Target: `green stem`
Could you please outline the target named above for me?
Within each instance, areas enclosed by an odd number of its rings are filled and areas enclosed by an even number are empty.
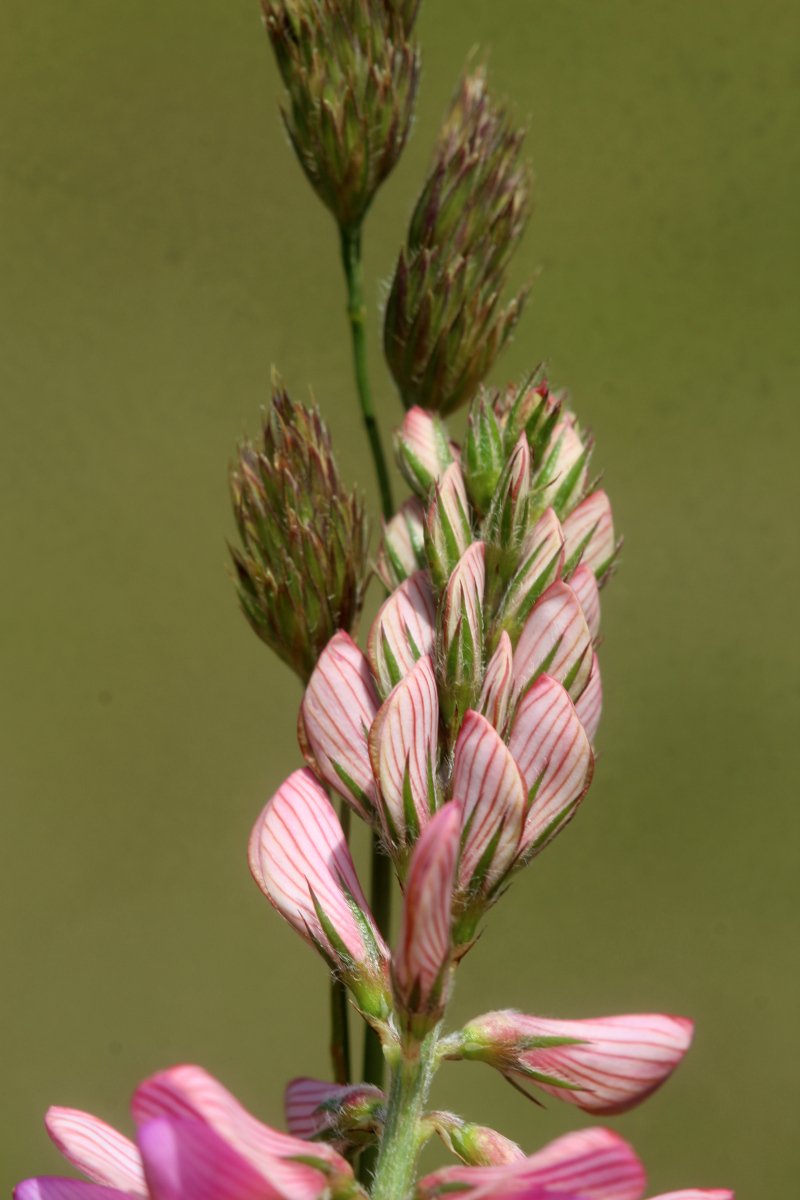
[[[361,226],[340,230],[342,259],[347,283],[348,303],[348,316],[350,324],[356,381],[362,417],[370,445],[381,498],[383,517],[388,520],[394,513],[394,509],[388,468],[384,453],[373,405],[367,370],[366,333],[366,307],[364,302],[361,251]]]
[[[385,1123],[371,1194],[372,1200],[405,1200],[410,1195],[421,1142],[421,1123],[435,1070],[438,1030],[434,1030],[423,1042],[406,1048],[404,1056],[393,1070]]]

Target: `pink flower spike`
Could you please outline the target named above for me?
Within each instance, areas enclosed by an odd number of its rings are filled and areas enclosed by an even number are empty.
[[[379,700],[367,660],[346,632],[339,632],[331,639],[319,659],[305,692],[300,710],[299,733],[301,747],[310,766],[367,821],[372,820],[376,796],[367,747],[367,733],[379,708]]]
[[[692,1040],[693,1023],[687,1019],[661,1014],[637,1014],[586,1020],[554,1020],[525,1015],[510,1010],[486,1014],[465,1027],[466,1056],[480,1058],[507,1074],[528,1077],[548,1093],[594,1114],[617,1115],[641,1102],[665,1082],[682,1060]],[[569,1040],[559,1046],[553,1039]]]
[[[512,646],[508,633],[504,631],[501,635],[498,645],[486,669],[478,706],[479,710],[502,736],[505,730],[511,693],[512,677]]]
[[[418,1200],[429,1200],[450,1194],[460,1184],[468,1200],[493,1200],[494,1196],[551,1200],[641,1200],[644,1188],[645,1176],[642,1164],[630,1145],[611,1131],[601,1128],[588,1128],[556,1139],[538,1152],[520,1161],[494,1167],[446,1167],[426,1177],[418,1186]]]
[[[235,1149],[259,1172],[285,1191],[294,1200],[312,1200],[318,1194],[320,1171],[335,1178],[353,1178],[350,1166],[333,1148],[323,1143],[311,1147],[300,1139],[274,1129],[258,1120],[240,1104],[238,1100],[211,1075],[198,1066],[181,1065],[161,1072],[144,1081],[137,1089],[132,1100],[132,1113],[137,1126],[143,1126],[157,1117],[190,1118],[208,1127]],[[309,1158],[319,1161],[314,1166],[306,1165]],[[302,1155],[306,1162],[290,1161]]]
[[[50,1107],[45,1118],[46,1129],[52,1141],[68,1161],[96,1184],[124,1192],[132,1196],[147,1197],[147,1190],[139,1152],[134,1143],[98,1118],[84,1112],[68,1108]]]
[[[547,675],[541,675],[520,701],[512,726],[508,746],[524,778],[527,790],[528,806],[520,847],[522,856],[529,857],[541,850],[571,818],[588,789],[593,773],[593,755],[589,741],[573,704],[563,687]]]
[[[461,814],[458,804],[451,801],[443,806],[432,818],[416,844],[411,858],[406,881],[402,920],[398,943],[392,962],[392,978],[397,1004],[411,1017],[423,1016],[432,1021],[438,1020],[446,990],[446,976],[452,952],[451,910],[461,826]]]
[[[455,747],[453,782],[453,795],[462,808],[463,845],[459,870],[459,885],[464,892],[488,896],[513,864],[518,851],[526,807],[526,790],[523,778],[511,754],[495,730],[483,716],[473,711],[467,711]]]
[[[369,749],[374,773],[379,785],[379,814],[387,843],[395,849],[413,841],[429,819],[435,805],[435,786],[434,782],[439,713],[438,693],[431,658],[426,656],[415,663],[411,670],[392,691],[378,713],[369,735]]]
[[[590,742],[594,743],[599,725],[602,709],[602,684],[598,658],[596,652],[593,656],[591,672],[586,688],[576,702],[575,706],[577,714],[583,725]]]
[[[158,1117],[144,1124],[139,1131],[139,1143],[152,1200],[241,1200],[289,1200],[290,1194],[277,1187],[210,1127],[196,1120],[171,1117]],[[322,1197],[327,1187],[326,1177],[317,1173],[318,1185],[314,1197]]]
[[[602,578],[614,558],[617,548],[615,541],[612,510],[607,494],[601,489],[587,496],[564,521],[563,526],[566,542],[566,554],[569,562],[580,552],[580,562],[590,567],[597,577]]]
[[[595,575],[590,566],[583,562],[573,574],[569,582],[578,599],[584,614],[593,642],[598,638],[600,627],[600,595]]]
[[[579,697],[587,683],[591,668],[591,635],[579,602],[573,590],[561,581],[551,585],[540,598],[527,619],[514,652],[513,667],[513,691],[514,701],[518,700],[537,677],[545,672],[564,686],[574,700]]]
[[[249,848],[250,869],[259,886],[276,909],[305,938],[319,949],[333,969],[339,970],[351,988],[357,988],[361,1004],[369,1003],[358,984],[368,981],[375,985],[382,978],[388,953],[367,906],[339,820],[325,792],[308,769],[295,771],[270,800],[253,828]]]
[[[368,657],[381,691],[384,696],[410,671],[417,660],[434,652],[435,610],[428,574],[419,570],[399,586],[382,605],[372,625],[368,638]]]
[[[23,1181],[16,1186],[13,1193],[13,1200],[129,1200],[129,1193],[69,1178],[47,1177],[38,1177]]]

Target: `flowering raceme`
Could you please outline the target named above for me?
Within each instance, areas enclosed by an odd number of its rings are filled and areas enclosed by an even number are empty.
[[[288,97],[284,120],[303,171],[339,225],[358,396],[376,470],[385,523],[374,570],[387,592],[360,649],[354,637],[366,585],[367,525],[360,494],[343,487],[323,418],[276,388],[259,447],[242,446],[231,482],[240,547],[232,551],[240,604],[252,628],[303,680],[297,727],[304,761],[270,797],[252,829],[248,858],[253,879],[274,908],[322,957],[330,973],[331,1052],[335,1081],[299,1076],[285,1087],[287,1135],[261,1124],[200,1067],[175,1067],[145,1081],[133,1095],[134,1142],[85,1112],[51,1108],[46,1127],[58,1147],[90,1182],[42,1177],[19,1184],[15,1200],[424,1200],[457,1195],[473,1200],[643,1200],[645,1170],[630,1144],[603,1127],[568,1134],[530,1155],[496,1129],[427,1106],[433,1078],[445,1061],[485,1062],[523,1092],[526,1085],[596,1116],[624,1113],[664,1084],[690,1048],[693,1022],[657,1012],[563,1020],[499,1008],[446,1031],[447,1008],[462,961],[475,943],[485,914],[576,815],[591,785],[602,702],[599,658],[600,591],[614,573],[618,549],[609,497],[589,471],[593,443],[567,402],[537,371],[521,385],[489,391],[484,377],[517,323],[527,290],[501,309],[510,261],[529,215],[530,175],[521,155],[522,134],[491,96],[483,69],[467,71],[446,117],[391,285],[384,320],[384,350],[406,412],[395,438],[395,459],[412,493],[396,508],[368,383],[361,253],[363,218],[403,149],[411,124],[421,61],[413,32],[420,0],[263,0],[264,18]],[[352,813],[370,827],[372,878],[367,901],[348,843]],[[419,1150],[434,1134],[459,1162],[417,1179]],[[351,1072],[349,1002],[366,1024],[363,1080]],[[454,442],[442,416],[468,405],[463,444]],[[673,1192],[654,1200],[732,1200],[732,1192]],[[404,896],[396,936],[389,934],[393,874]]]

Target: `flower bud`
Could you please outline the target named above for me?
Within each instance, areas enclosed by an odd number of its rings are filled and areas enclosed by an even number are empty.
[[[392,170],[404,147],[411,124],[420,68],[418,49],[410,38],[419,0],[261,0],[265,23],[289,98],[282,115],[297,157],[314,190],[333,214],[341,229],[352,231],[359,227],[380,185]]]
[[[416,661],[434,652],[435,605],[427,572],[418,571],[402,583],[387,599],[379,610],[369,632],[367,649],[371,667],[382,695],[386,696],[414,666]]]
[[[471,501],[479,516],[483,516],[487,511],[500,479],[505,461],[505,456],[502,433],[496,416],[486,397],[480,396],[473,405],[469,416],[463,455],[463,466],[468,493]]]
[[[495,628],[501,628],[509,631],[513,641],[517,640],[524,624],[533,607],[548,586],[560,578],[564,567],[564,534],[560,524],[552,509],[548,508],[524,538],[518,556],[519,566],[503,594],[501,603],[495,619]]]
[[[450,1152],[470,1166],[492,1166],[516,1161],[524,1158],[523,1152],[517,1144],[493,1129],[467,1122],[454,1113],[436,1111],[428,1114],[427,1121],[434,1129]]]
[[[692,1039],[693,1023],[687,1019],[661,1014],[639,1014],[607,1017],[594,1020],[550,1020],[507,1010],[486,1014],[473,1020],[462,1030],[461,1057],[490,1063],[505,1074],[530,1079],[548,1093],[594,1114],[620,1114],[642,1101],[665,1082],[685,1056]]]
[[[383,535],[376,562],[375,571],[387,589],[392,591],[418,570],[426,565],[424,546],[424,522],[425,510],[417,497],[409,497],[397,512],[383,527]]]
[[[442,421],[435,415],[415,406],[409,410],[395,436],[395,452],[400,469],[412,489],[423,499],[427,499],[432,484],[438,480],[449,465],[454,462],[454,455]]]
[[[472,539],[469,517],[469,508],[461,468],[455,463],[446,469],[439,483],[435,485],[433,495],[426,515],[425,528],[425,549],[429,568],[434,585],[439,591],[443,588]]]
[[[602,490],[597,490],[585,498],[570,514],[564,522],[568,568],[580,563],[592,569],[601,587],[606,582],[613,568],[620,546],[615,540],[612,509],[607,494]]]
[[[457,729],[467,709],[473,707],[480,688],[483,674],[483,652],[484,630],[483,602],[485,583],[485,545],[481,542],[474,542],[467,549],[456,566],[448,581],[440,609],[440,620],[437,643],[444,719],[451,729]]]
[[[523,134],[514,128],[508,114],[490,99],[481,68],[465,76],[446,117],[435,153],[434,164],[413,213],[406,244],[401,251],[386,308],[383,342],[388,362],[407,409],[413,405],[447,414],[470,400],[514,328],[525,299],[524,291],[503,310],[500,306],[510,258],[521,236],[529,210],[529,177],[519,155]]]
[[[486,668],[479,702],[478,709],[502,736],[505,730],[511,694],[512,678],[512,646],[508,635],[504,630],[501,634],[497,648]]]
[[[430,821],[417,842],[412,855],[406,880],[400,934],[392,959],[392,977],[395,1002],[416,1037],[420,1037],[440,1019],[447,999],[452,951],[451,908],[461,828],[461,815],[458,804],[451,802],[440,809]]]
[[[293,1136],[316,1142],[324,1139],[343,1151],[370,1143],[382,1128],[386,1097],[379,1088],[365,1083],[342,1085],[311,1078],[297,1078],[290,1081],[285,1088],[284,1099],[287,1127]]]
[[[242,548],[231,547],[240,605],[253,630],[306,682],[325,644],[338,629],[352,630],[360,614],[366,577],[368,532],[361,496],[343,488],[333,456],[329,432],[317,409],[294,404],[284,390],[277,388],[263,426],[261,447],[244,443],[230,480],[234,512]]]

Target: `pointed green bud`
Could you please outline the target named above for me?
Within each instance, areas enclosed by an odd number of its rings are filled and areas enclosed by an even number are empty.
[[[475,706],[483,678],[484,619],[483,606],[485,583],[485,545],[481,542],[473,542],[464,553],[450,577],[439,610],[439,627],[437,631],[437,661],[440,673],[440,703],[443,716],[450,730],[457,730],[467,710]]]
[[[513,1162],[524,1158],[523,1152],[518,1145],[495,1130],[468,1122],[450,1112],[436,1111],[428,1114],[426,1121],[438,1135],[450,1152],[470,1166],[493,1166]]]
[[[500,306],[510,258],[520,239],[529,213],[530,176],[520,154],[523,137],[506,112],[489,97],[482,68],[465,75],[446,118],[435,153],[433,166],[413,213],[407,239],[399,257],[385,313],[384,346],[388,362],[405,404],[448,414],[471,399],[514,329],[527,293],[523,291],[504,309]]]
[[[375,567],[376,573],[389,591],[393,590],[426,564],[424,541],[424,528],[425,510],[418,497],[411,497],[401,505],[397,513],[384,525],[383,536]]]
[[[342,230],[358,228],[379,186],[393,169],[404,147],[411,124],[420,68],[419,53],[412,36],[419,0],[262,0],[264,21],[288,95],[288,104],[283,113],[286,128],[300,163],[315,191],[333,214]]]
[[[469,507],[462,473],[458,464],[453,463],[444,473],[440,482],[435,485],[432,498],[426,515],[424,539],[426,556],[435,589],[442,590],[472,539],[469,517]]]
[[[513,451],[505,466],[490,504],[483,526],[484,538],[492,545],[511,552],[515,561],[517,551],[525,537],[528,528],[529,502],[531,487],[531,456],[526,436],[521,434]]]
[[[306,682],[324,646],[338,629],[352,630],[360,614],[366,577],[368,531],[361,496],[344,488],[333,456],[329,432],[316,407],[308,408],[294,403],[280,386],[276,386],[269,412],[265,415],[260,445],[243,443],[230,479],[233,507],[241,544],[231,549],[240,604],[254,631]]]
[[[471,501],[479,516],[483,516],[487,511],[500,479],[506,458],[500,426],[492,407],[485,396],[479,396],[472,406],[469,418],[462,460],[466,484]]]

